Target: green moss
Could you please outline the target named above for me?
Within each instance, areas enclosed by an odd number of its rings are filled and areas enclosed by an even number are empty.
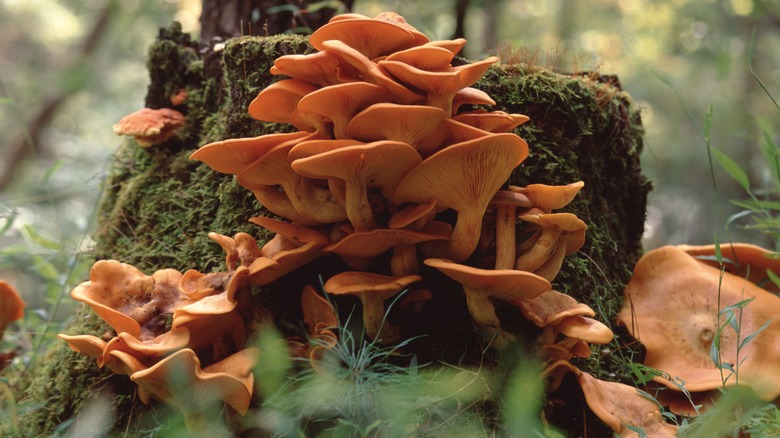
[[[235,177],[219,174],[187,157],[201,145],[216,140],[290,131],[291,127],[251,120],[245,110],[257,93],[277,78],[267,73],[274,59],[284,54],[311,52],[305,38],[289,35],[264,38],[245,37],[228,40],[220,52],[205,54],[175,26],[161,33],[160,39],[150,49],[149,65],[151,81],[147,102],[162,107],[172,92],[185,87],[189,94],[182,108],[189,122],[170,142],[142,150],[130,141],[116,154],[99,209],[99,229],[95,234],[97,259],[110,258],[132,264],[148,274],[161,268],[196,269],[205,272],[224,269],[223,250],[206,236],[210,230],[227,235],[245,231],[260,239],[266,234],[246,221],[264,211],[252,194],[236,184]],[[611,325],[633,265],[639,255],[648,186],[639,169],[642,129],[639,114],[630,97],[613,85],[600,83],[591,78],[560,75],[544,69],[517,64],[492,68],[476,86],[497,100],[496,109],[529,115],[532,120],[516,130],[530,145],[530,156],[512,176],[511,183],[519,186],[530,183],[563,184],[584,180],[586,188],[566,210],[578,214],[589,226],[586,244],[577,255],[569,257],[554,287],[592,305],[602,321]],[[392,315],[397,319],[406,319],[408,334],[427,334],[412,345],[421,362],[438,360],[469,365],[481,363],[483,345],[474,330],[458,286],[432,271],[423,272],[427,285],[436,290],[436,298],[426,306],[427,318]],[[56,409],[40,409],[25,418],[30,436],[44,435],[78,411],[85,398],[74,393],[77,388],[90,388],[97,384],[116,385],[115,394],[131,394],[126,376],[110,377],[90,361],[61,345],[53,350],[35,374],[41,378],[51,371],[63,376],[63,387],[29,383],[25,403],[57,403]],[[254,290],[254,302],[272,311],[283,330],[292,331],[300,324],[299,293],[304,284],[319,284],[319,276],[326,278],[347,268],[335,258],[324,258],[271,285]],[[622,373],[620,361],[609,355],[597,354],[580,366],[598,375]],[[504,305],[499,310],[504,322],[519,332],[538,333],[515,309]],[[67,331],[101,335],[106,328],[89,325],[81,315]],[[148,409],[123,397],[118,413],[141,412]],[[115,427],[122,430],[132,420],[125,416],[118,418]],[[354,303],[346,299],[339,302],[342,312],[349,312]]]

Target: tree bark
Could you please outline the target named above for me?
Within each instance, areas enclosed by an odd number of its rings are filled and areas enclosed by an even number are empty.
[[[232,37],[245,35],[266,36],[287,33],[310,33],[325,24],[335,15],[351,10],[354,0],[340,1],[340,9],[329,6],[318,8],[310,8],[310,6],[320,2],[305,0],[234,0],[230,1],[214,0],[203,0],[201,18],[201,40],[210,44]]]

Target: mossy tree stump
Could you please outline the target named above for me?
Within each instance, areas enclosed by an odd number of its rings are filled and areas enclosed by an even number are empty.
[[[275,58],[281,55],[312,52],[304,36],[245,37],[231,39],[217,52],[205,51],[175,26],[162,32],[150,51],[148,64],[151,80],[146,105],[153,108],[171,107],[170,97],[183,88],[189,93],[185,102],[176,108],[187,116],[187,124],[168,143],[141,150],[130,140],[117,152],[104,188],[96,237],[95,259],[111,258],[129,263],[148,273],[165,268],[202,271],[224,270],[224,252],[206,234],[211,231],[227,235],[245,231],[263,240],[265,234],[246,220],[264,212],[250,191],[238,186],[235,177],[216,173],[208,167],[187,157],[200,146],[216,140],[293,131],[292,127],[260,122],[249,118],[246,108],[259,91],[279,78],[267,73]],[[528,115],[531,120],[514,131],[529,143],[530,156],[513,174],[510,184],[521,185],[536,183],[560,185],[583,180],[586,187],[564,211],[574,213],[588,225],[586,245],[576,254],[568,257],[553,286],[596,309],[597,318],[611,326],[619,307],[623,288],[640,253],[647,194],[650,187],[638,168],[642,143],[642,128],[637,106],[611,81],[603,82],[594,76],[560,75],[540,67],[519,64],[493,66],[477,85],[498,102],[494,109]],[[23,416],[23,436],[47,435],[63,422],[78,414],[89,393],[102,388],[115,404],[114,429],[127,430],[130,423],[150,419],[142,413],[166,408],[142,406],[132,396],[134,389],[127,376],[114,376],[61,343],[54,346],[43,365],[24,378],[22,400],[55,408],[36,408]],[[423,362],[436,361],[473,365],[480,361],[482,346],[465,309],[465,301],[454,284],[446,284],[443,277],[431,274],[444,290],[426,308],[425,324],[410,327],[408,335],[427,334],[409,347]],[[346,268],[334,258],[322,258],[268,286],[253,291],[255,303],[271,310],[284,333],[300,319],[300,291],[305,284],[315,284]],[[626,373],[610,355],[595,354],[578,365],[598,377],[612,373],[627,380]],[[103,334],[107,329],[89,309],[83,308],[66,331],[70,334]],[[499,307],[502,324],[522,319],[518,308]]]

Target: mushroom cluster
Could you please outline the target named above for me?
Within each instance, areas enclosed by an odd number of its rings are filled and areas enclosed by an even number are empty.
[[[771,281],[764,283],[770,274],[780,273],[780,263],[766,250],[752,245],[738,244],[722,245],[723,271],[717,259],[715,246],[666,246],[648,252],[637,263],[633,276],[625,291],[624,305],[617,319],[646,349],[644,364],[667,373],[652,380],[668,388],[661,400],[669,405],[672,411],[685,415],[695,414],[689,398],[681,393],[680,381],[695,400],[707,401],[714,394],[707,394],[724,386],[737,384],[749,386],[760,399],[771,401],[780,397],[780,384],[774,376],[778,373],[780,362],[780,323],[776,320],[780,310],[780,298],[770,290],[776,287]],[[713,352],[720,363],[720,368],[713,358]]]
[[[117,333],[108,343],[94,336],[61,336],[75,349],[137,382],[144,402],[154,396],[190,413],[201,399],[188,394],[184,400],[159,382],[167,362],[179,364],[194,381],[211,372],[236,379],[219,387],[236,389],[241,395],[214,393],[240,413],[246,410],[251,392],[251,362],[256,353],[242,348],[248,321],[241,311],[246,287],[268,284],[321,256],[338,257],[350,268],[324,281],[323,290],[333,296],[350,294],[360,298],[365,335],[387,344],[399,341],[405,329],[387,322],[385,301],[418,283],[424,285],[405,296],[402,304],[429,299],[448,277],[461,285],[474,325],[493,348],[507,348],[516,336],[501,326],[495,303],[515,307],[544,332],[538,341],[538,354],[550,367],[545,375],[558,376],[559,363],[590,355],[589,343],[610,343],[613,333],[595,318],[594,310],[551,287],[566,257],[584,245],[586,224],[571,213],[559,213],[585,185],[582,181],[563,186],[533,184],[523,187],[508,185],[509,177],[530,153],[527,143],[511,131],[528,120],[527,116],[483,109],[496,101],[473,86],[498,58],[463,64],[454,58],[467,41],[463,39],[432,41],[395,13],[384,12],[372,18],[357,14],[340,14],[310,36],[317,53],[276,58],[270,73],[285,76],[261,91],[247,109],[255,120],[291,124],[299,131],[217,141],[201,147],[190,156],[219,172],[234,175],[274,217],[255,217],[249,220],[276,235],[261,245],[249,234],[208,234],[225,250],[227,271],[208,274],[162,270],[148,277],[132,267],[112,260],[95,263],[90,280],[73,290],[73,297],[89,304]],[[336,341],[336,315],[328,300],[309,285],[302,291],[301,304],[310,342],[288,341],[293,352],[316,362]]]
[[[247,411],[254,387],[252,369],[259,353],[253,348],[244,348],[246,337],[245,322],[238,309],[238,303],[246,292],[248,268],[241,267],[227,274],[212,277],[205,281],[192,281],[193,274],[202,279],[194,270],[184,273],[171,269],[160,270],[149,276],[130,265],[113,260],[103,260],[95,263],[90,272],[90,280],[80,284],[71,293],[72,297],[89,305],[114,331],[105,338],[89,335],[57,335],[75,350],[95,359],[99,367],[107,367],[115,373],[128,375],[138,386],[139,397],[145,404],[156,398],[182,410],[189,426],[215,401],[222,400],[240,414]]]
[[[324,282],[324,291],[332,295],[355,294],[362,303],[364,327],[368,336],[389,343],[400,340],[401,330],[384,320],[386,300],[414,284],[425,281],[423,267],[431,267],[461,284],[474,323],[493,347],[504,348],[515,336],[502,328],[493,303],[499,301],[521,308],[524,315],[545,331],[539,343],[540,354],[550,362],[591,354],[587,343],[609,343],[612,331],[594,319],[595,311],[551,287],[566,256],[579,250],[585,240],[586,224],[571,213],[553,212],[568,205],[584,185],[582,181],[563,186],[532,184],[522,187],[506,185],[511,174],[529,154],[528,145],[512,131],[529,117],[481,108],[496,104],[490,96],[472,86],[498,59],[494,57],[468,64],[452,65],[465,40],[431,41],[397,14],[385,12],[371,18],[357,14],[339,15],[310,36],[316,54],[286,55],[276,59],[270,73],[284,77],[262,90],[249,106],[249,115],[261,121],[293,124],[297,132],[225,140],[207,144],[190,155],[219,172],[236,175],[238,183],[250,190],[268,211],[282,218],[256,217],[250,220],[277,235],[263,246],[263,254],[283,248],[309,254],[280,272],[287,273],[318,256],[336,255],[353,270],[338,274]],[[279,268],[263,256],[251,264],[266,267],[258,272],[250,265],[250,284],[266,284]]]

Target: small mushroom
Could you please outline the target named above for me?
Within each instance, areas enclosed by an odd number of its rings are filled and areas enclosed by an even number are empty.
[[[402,62],[385,60],[379,61],[378,65],[400,81],[425,92],[425,105],[441,108],[450,117],[455,94],[460,90],[470,86],[482,77],[491,65],[499,60],[495,57],[490,57],[485,60],[447,69],[442,71],[428,71],[420,69]]]
[[[501,111],[494,111],[488,112],[484,110],[474,110],[476,111],[465,112],[451,117],[455,120],[486,131],[495,133],[502,132],[508,132],[512,131],[517,127],[523,124],[529,120],[528,116],[517,114],[511,114]]]
[[[335,295],[353,295],[360,299],[363,309],[363,319],[366,335],[372,339],[380,338],[385,343],[395,342],[399,337],[398,329],[385,320],[385,310],[384,301],[400,292],[414,282],[421,281],[423,277],[412,275],[398,278],[365,272],[353,271],[347,271],[333,276],[324,284],[323,288],[327,293]]]
[[[545,213],[538,209],[534,208],[520,215],[520,219],[526,222],[531,223],[540,228],[540,234],[528,251],[518,255],[515,261],[514,269],[541,273],[550,280],[556,276],[560,268],[565,255],[575,252],[584,244],[587,225],[575,215],[570,213]]]
[[[270,134],[258,137],[229,139],[208,144],[200,148],[190,155],[190,159],[202,161],[217,172],[236,175],[263,155],[276,146],[290,142],[301,142],[319,137],[303,130],[295,133]]]
[[[584,186],[583,180],[566,185],[560,186],[554,186],[542,184],[531,184],[525,187],[509,187],[513,190],[528,197],[531,201],[534,207],[548,213],[554,210],[560,209],[569,204]]]
[[[346,215],[357,231],[366,231],[377,227],[367,191],[371,188],[378,188],[389,199],[401,180],[407,173],[421,162],[421,157],[415,149],[405,143],[390,141],[380,141],[364,145],[344,147],[306,158],[296,160],[292,162],[292,167],[295,172],[310,178],[336,178],[344,181],[345,189]]]
[[[346,132],[349,137],[366,142],[385,140],[390,140],[403,142],[412,146],[423,156],[427,156],[438,150],[447,136],[447,126],[443,122],[446,117],[445,112],[439,108],[420,105],[400,105],[392,103],[378,103],[370,106],[354,116],[349,122]]]
[[[493,346],[497,348],[505,348],[515,337],[500,328],[500,322],[491,299],[511,302],[516,300],[531,299],[552,288],[547,280],[531,273],[509,269],[501,270],[486,270],[460,264],[444,259],[431,258],[424,260],[425,264],[437,269],[462,285],[466,298],[469,311],[478,328],[488,337],[494,337]]]
[[[351,82],[324,87],[310,93],[299,100],[297,110],[302,118],[316,127],[318,131],[330,134],[329,136],[338,140],[352,138],[347,133],[347,126],[354,115],[372,105],[377,103],[390,101],[391,95],[381,86],[365,82]]]
[[[413,34],[400,26],[384,20],[354,18],[332,21],[316,30],[310,37],[310,44],[319,51],[325,51],[328,47],[323,43],[329,40],[338,40],[357,51],[367,58],[372,59],[414,46],[415,38]]]
[[[506,181],[514,168],[518,166],[528,155],[528,145],[519,137],[512,134],[493,134],[477,139],[451,145],[430,156],[408,173],[398,185],[393,198],[395,204],[399,205],[406,202],[423,203],[436,199],[437,208],[449,208],[457,211],[458,215],[450,241],[432,248],[434,255],[440,255],[461,262],[467,259],[475,249],[479,240],[483,217],[491,199]]]
[[[21,319],[24,315],[25,304],[18,292],[7,282],[0,280],[0,340],[2,340],[5,329],[9,324],[17,320]]]
[[[254,388],[254,379],[252,371],[259,355],[258,349],[244,349],[216,363],[202,368],[200,360],[192,349],[182,349],[149,368],[133,373],[130,377],[136,383],[146,396],[141,398],[146,403],[150,402],[151,397],[158,399],[183,412],[185,416],[185,423],[191,433],[197,433],[200,425],[199,421],[205,410],[212,408],[215,403],[222,401],[242,415],[247,412]]]
[[[293,79],[284,79],[274,83],[262,90],[250,104],[248,110],[251,117],[261,121],[293,124],[298,130],[314,132],[317,127],[299,118],[297,111],[298,102],[306,95],[317,90],[317,87],[301,80]]]
[[[123,117],[113,126],[113,130],[116,135],[134,137],[138,145],[143,148],[162,143],[171,138],[179,127],[183,126],[186,120],[184,115],[175,110],[167,108],[154,109],[144,108],[135,112]]]

